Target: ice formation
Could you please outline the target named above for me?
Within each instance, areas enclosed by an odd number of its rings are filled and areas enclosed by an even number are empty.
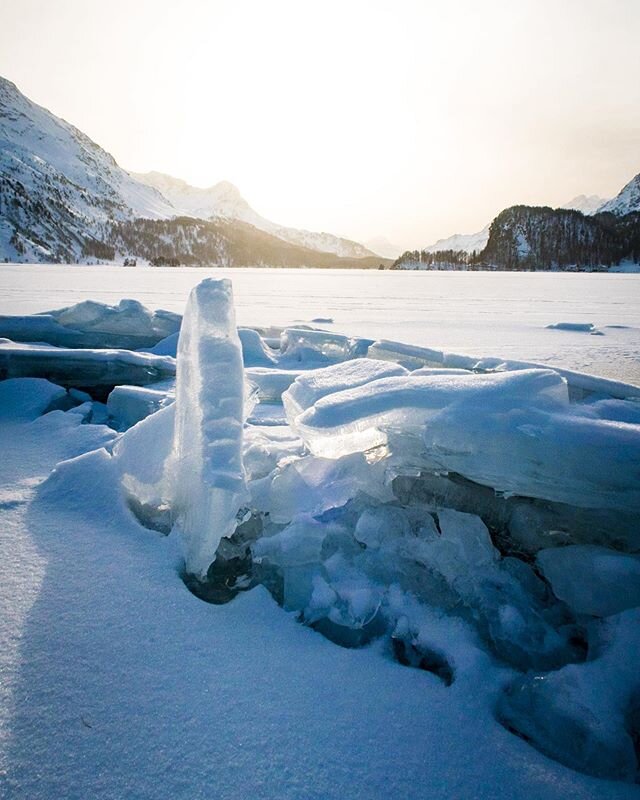
[[[257,331],[249,328],[239,328],[238,333],[241,342],[243,354],[243,359],[245,367],[273,367],[276,362],[274,354]]]
[[[118,385],[110,393],[107,400],[107,412],[111,425],[117,430],[125,430],[129,428],[157,411],[165,405],[173,401],[174,383],[165,381],[152,384],[145,387],[124,385]]]
[[[393,376],[406,375],[408,371],[398,365],[385,363],[365,358],[360,358],[322,369],[316,369],[300,375],[292,384],[282,398],[289,424],[295,427],[295,421],[301,413],[311,407],[324,396],[348,389],[358,387],[377,379]]]
[[[595,330],[595,326],[591,323],[567,322],[559,322],[545,326],[549,329],[553,329],[578,332],[592,332]]]
[[[556,671],[544,674],[529,674],[516,680],[507,690],[498,705],[498,715],[501,721],[543,752],[568,766],[592,775],[636,782],[639,776],[639,765],[634,743],[640,734],[640,679],[637,667],[637,654],[640,650],[640,609],[635,608],[603,620],[594,630],[593,637],[597,645],[591,658],[583,664],[569,664]]]
[[[122,300],[116,307],[93,301],[85,301],[69,307],[25,317],[0,316],[0,336],[23,342],[45,342],[52,345],[73,348],[96,348],[135,349],[151,347],[180,329],[181,316],[165,310],[150,311],[137,300]]]
[[[569,606],[574,613],[603,617],[614,615],[628,609],[640,606],[640,555],[621,553],[600,546],[588,545],[570,545],[566,547],[544,549],[538,552],[536,560],[542,573],[551,586],[555,595]]]
[[[640,461],[640,442],[637,426],[603,420],[581,418],[571,413],[565,380],[554,371],[526,370],[482,375],[436,375],[385,378],[326,396],[295,419],[295,427],[315,456],[333,457],[381,446],[412,448],[413,442],[421,441],[415,450],[414,465],[424,470],[453,472],[498,491],[539,498],[587,508],[626,508],[640,512],[640,488],[637,477],[637,465]]]
[[[130,509],[147,528],[182,538],[188,585],[212,602],[228,602],[238,591],[261,584],[299,620],[344,647],[358,647],[380,637],[386,653],[404,665],[424,670],[443,687],[465,680],[471,664],[481,663],[494,684],[485,690],[500,723],[570,768],[632,782],[639,774],[633,743],[640,734],[640,690],[634,658],[640,644],[640,388],[570,371],[499,358],[475,358],[387,341],[374,342],[310,328],[235,328],[230,282],[208,279],[192,290],[178,340],[175,330],[146,353],[0,344],[0,371],[32,377],[0,382],[0,403],[23,403],[26,418],[73,405],[84,422],[104,421],[120,432],[106,456]],[[65,387],[84,386],[92,396],[42,380],[55,375]],[[73,311],[76,326],[93,307]]]
[[[263,402],[269,403],[280,402],[283,395],[300,374],[300,370],[280,369],[273,366],[272,368],[260,367],[251,367],[246,370],[246,374],[247,378],[256,388],[259,399]]]
[[[46,378],[65,387],[96,388],[107,389],[123,383],[143,386],[175,376],[175,360],[167,356],[160,356],[126,350],[73,349],[43,345],[19,344],[6,340],[0,340],[0,378],[35,377]]]
[[[372,340],[353,338],[337,333],[309,328],[293,328],[288,328],[282,333],[280,347],[282,354],[292,361],[317,360],[319,367],[323,363],[327,364],[346,360],[366,355],[368,347],[372,344]]]
[[[185,547],[186,569],[193,574],[204,579],[222,538],[234,534],[238,512],[247,497],[242,461],[242,436],[245,392],[241,346],[235,323],[231,281],[208,279],[196,286],[189,296],[180,334],[178,350],[173,448],[168,467],[168,476],[172,489],[172,512],[176,518]]]

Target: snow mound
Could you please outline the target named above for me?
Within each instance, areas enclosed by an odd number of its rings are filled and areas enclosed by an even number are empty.
[[[43,378],[33,378],[29,377],[0,380],[0,416],[22,419],[34,419],[49,410],[54,409],[67,394],[65,389]]]

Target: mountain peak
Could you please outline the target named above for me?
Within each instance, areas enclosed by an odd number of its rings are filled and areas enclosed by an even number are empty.
[[[616,197],[606,202],[599,208],[599,212],[610,212],[618,216],[621,216],[633,212],[640,211],[640,172],[625,185]]]
[[[559,208],[569,210],[577,210],[588,216],[594,214],[600,209],[602,205],[608,202],[607,199],[595,194],[591,195],[580,194],[565,203]]]

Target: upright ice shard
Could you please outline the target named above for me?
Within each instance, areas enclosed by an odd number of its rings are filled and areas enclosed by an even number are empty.
[[[183,539],[187,572],[205,578],[221,538],[234,534],[238,510],[247,496],[242,461],[242,440],[244,405],[244,381],[241,343],[236,329],[231,282],[227,280],[206,279],[193,289],[188,300],[178,346],[174,441],[167,477],[171,489],[173,514]]]

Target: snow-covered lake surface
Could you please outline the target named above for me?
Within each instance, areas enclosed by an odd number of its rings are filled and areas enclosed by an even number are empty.
[[[33,313],[92,299],[112,304],[125,297],[136,298],[148,306],[183,312],[189,290],[207,275],[232,278],[239,325],[279,325],[331,318],[333,323],[317,323],[329,329],[354,335],[389,339],[478,356],[497,356],[544,362],[640,385],[640,274],[624,274],[396,272],[325,270],[120,268],[111,266],[27,265],[0,265],[0,315]],[[555,323],[592,323],[602,336],[587,331],[546,328]]]

